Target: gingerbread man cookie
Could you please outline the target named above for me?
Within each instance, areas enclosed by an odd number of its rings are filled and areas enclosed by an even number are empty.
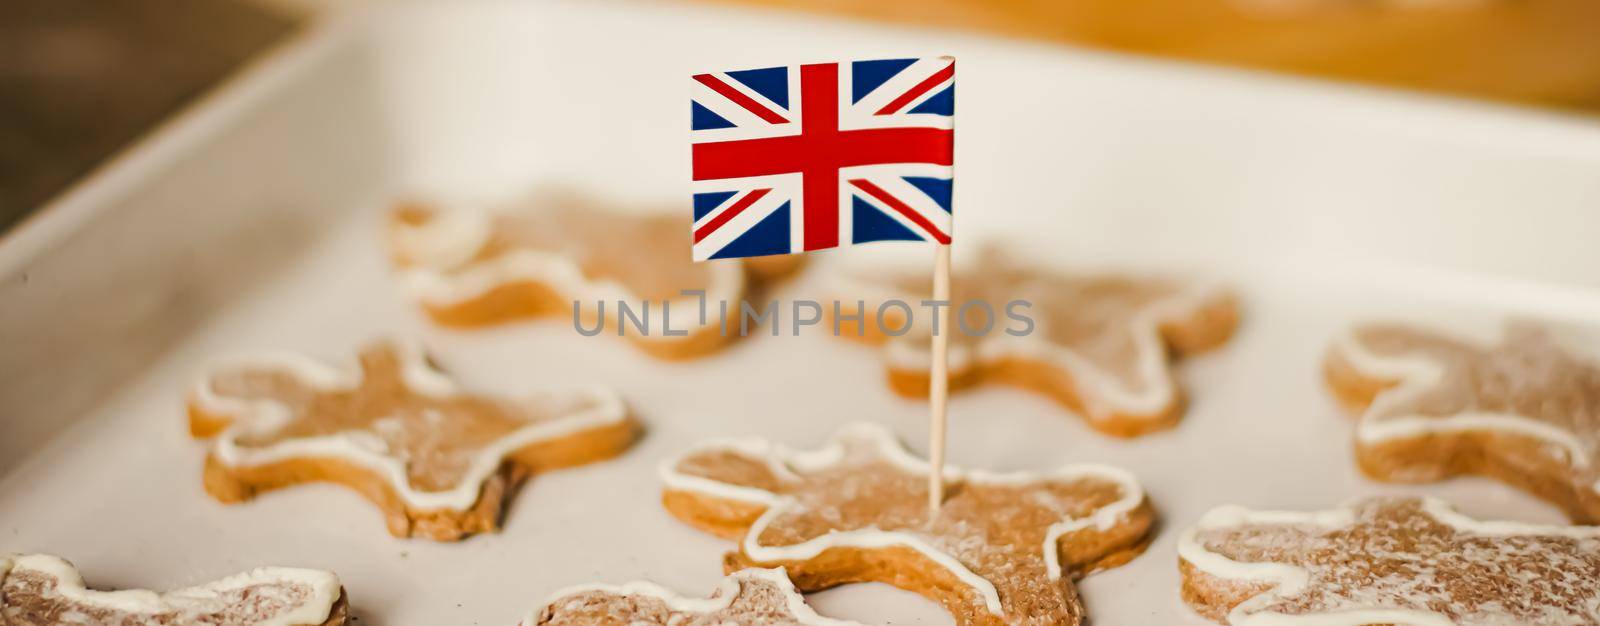
[[[204,484],[208,492],[223,503],[243,502],[264,491],[312,481],[336,482],[353,488],[383,509],[389,530],[394,536],[454,540],[471,533],[497,530],[502,508],[520,482],[534,472],[578,465],[616,456],[630,445],[638,430],[618,396],[603,388],[544,393],[514,400],[469,394],[433,367],[418,349],[402,344],[383,343],[361,351],[358,370],[341,370],[295,354],[241,360],[204,378],[189,399],[190,429],[196,437],[216,437],[205,464]]]
[[[6,557],[0,554],[0,623],[9,626],[56,626],[66,624],[86,624],[128,626],[159,626],[213,624],[221,626],[342,626],[347,620],[347,603],[339,579],[333,573],[316,570],[269,567],[256,569],[194,587],[160,593],[143,590],[100,591],[87,588],[78,571],[68,562],[56,556],[36,554]]]
[[[945,469],[947,500],[932,520],[927,509],[928,463],[910,455],[885,429],[863,422],[842,429],[829,444],[815,451],[795,452],[758,440],[712,442],[663,465],[664,505],[673,515],[698,528],[739,542],[739,549],[724,560],[728,572],[749,566],[786,568],[800,590],[814,591],[846,583],[877,581],[911,590],[941,603],[961,626],[1037,624],[1066,625],[1082,623],[1084,611],[1071,581],[1090,572],[1123,564],[1145,549],[1155,517],[1139,484],[1124,471],[1104,466],[1070,466],[1043,473],[994,473]]]
[[[690,227],[682,213],[646,215],[614,210],[568,191],[547,191],[535,196],[526,210],[489,211],[463,205],[445,210],[407,203],[394,211],[389,230],[394,259],[400,267],[402,284],[436,322],[450,326],[473,327],[546,316],[572,319],[576,307],[584,330],[626,335],[650,355],[665,358],[688,358],[710,353],[738,334],[722,328],[721,305],[737,316],[741,302],[798,268],[798,255],[697,263],[690,259]],[[630,311],[622,313],[620,302],[626,302]]]
[[[1172,427],[1180,417],[1183,400],[1171,369],[1171,356],[1190,354],[1214,348],[1229,339],[1238,321],[1237,304],[1230,292],[1215,284],[1104,274],[1073,274],[1024,266],[988,252],[974,268],[957,272],[953,279],[949,358],[952,390],[987,382],[1009,383],[1044,394],[1084,417],[1097,431],[1128,438]],[[899,301],[915,307],[931,297],[931,283],[925,275],[842,275],[835,289],[847,303],[864,302],[867,309],[860,327],[840,324],[840,336],[884,344],[890,386],[903,397],[928,397],[932,309],[919,307],[907,322],[902,309],[884,304]],[[1031,326],[1007,323],[1011,313],[1033,320]]]
[[[1232,626],[1314,625],[1323,626],[1474,626],[1481,625],[1558,626],[1600,624],[1600,529],[1589,527],[1552,527],[1501,521],[1475,521],[1435,499],[1395,498],[1367,500],[1341,509],[1308,513],[1252,511],[1233,506],[1211,510],[1179,540],[1183,598],[1201,615]]]
[[[1365,472],[1378,479],[1405,482],[1433,481],[1460,474],[1487,475],[1531,492],[1563,508],[1573,520],[1583,523],[1600,522],[1600,362],[1579,355],[1548,328],[1529,322],[1513,322],[1496,342],[1471,339],[1402,324],[1370,324],[1356,327],[1336,342],[1325,360],[1326,379],[1340,400],[1362,411],[1355,440],[1358,462]]]
[[[853,622],[831,619],[818,615],[804,600],[783,569],[763,569],[751,568],[727,575],[709,599],[686,598],[651,583],[637,582],[619,586],[596,585],[570,588],[556,593],[540,608],[523,620],[521,626],[859,626]]]

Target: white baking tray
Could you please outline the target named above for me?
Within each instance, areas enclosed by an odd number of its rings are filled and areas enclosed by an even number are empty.
[[[1177,430],[1130,441],[1108,440],[1038,395],[997,387],[961,394],[951,403],[950,459],[959,464],[1006,471],[1083,461],[1112,462],[1139,475],[1163,517],[1161,533],[1144,557],[1081,583],[1095,624],[1202,624],[1178,600],[1174,536],[1207,508],[1223,503],[1313,509],[1365,494],[1433,493],[1476,515],[1558,522],[1553,508],[1485,479],[1406,488],[1363,480],[1349,458],[1350,424],[1321,389],[1317,363],[1329,337],[1351,320],[1371,315],[1418,315],[1484,323],[1511,312],[1582,321],[1600,318],[1600,127],[1581,119],[966,36],[874,27],[728,8],[576,3],[404,5],[329,20],[261,63],[0,242],[0,550],[57,552],[80,564],[94,584],[162,587],[191,583],[265,563],[337,570],[364,625],[510,624],[550,592],[567,584],[647,578],[692,595],[710,591],[729,543],[680,525],[658,506],[657,461],[709,436],[761,435],[804,447],[852,419],[883,422],[923,449],[925,406],[890,394],[873,351],[817,334],[750,339],[712,358],[679,364],[651,360],[616,338],[581,338],[562,320],[462,333],[433,328],[395,290],[380,236],[386,202],[406,191],[496,198],[546,180],[577,181],[623,199],[678,202],[687,196],[687,76],[694,70],[900,54],[953,54],[960,60],[957,261],[984,239],[1001,239],[1042,260],[1198,272],[1230,280],[1243,294],[1245,321],[1234,342],[1181,368],[1193,404]],[[293,349],[343,359],[362,341],[388,334],[418,337],[470,385],[507,394],[534,385],[611,381],[649,427],[644,441],[618,460],[536,477],[511,506],[503,532],[453,544],[392,539],[374,508],[344,488],[310,485],[223,507],[204,495],[198,477],[204,447],[185,436],[182,393],[217,358],[264,349]],[[814,595],[823,613],[882,624],[948,624],[932,602],[878,584]],[[885,246],[862,254],[923,255],[926,249]]]

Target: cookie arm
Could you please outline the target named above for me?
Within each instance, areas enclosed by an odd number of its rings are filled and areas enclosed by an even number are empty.
[[[1239,323],[1239,306],[1236,295],[1221,285],[1204,285],[1183,293],[1175,299],[1180,303],[1164,314],[1157,325],[1160,334],[1173,351],[1181,355],[1191,355],[1218,347],[1232,336]]]
[[[663,505],[679,519],[706,532],[736,541],[769,508],[782,500],[784,491],[799,478],[773,459],[767,443],[756,441],[724,441],[707,444],[663,464],[660,471],[663,484]]]

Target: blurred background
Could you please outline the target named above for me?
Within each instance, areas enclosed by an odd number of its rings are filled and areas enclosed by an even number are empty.
[[[1003,470],[1081,458],[1139,469],[1175,530],[1224,500],[1274,508],[1317,508],[1374,489],[1347,459],[1350,422],[1322,391],[1316,368],[1329,340],[1355,318],[1523,314],[1590,323],[1600,318],[1600,16],[1600,0],[701,0],[697,4],[616,0],[483,0],[0,0],[0,512],[4,550],[59,545],[106,584],[193,583],[201,570],[222,575],[248,563],[329,564],[346,576],[367,623],[465,624],[465,612],[502,624],[545,591],[576,582],[648,578],[682,591],[706,590],[720,574],[713,539],[674,524],[644,532],[662,512],[653,480],[630,480],[617,499],[575,499],[530,522],[579,534],[509,533],[494,543],[393,553],[362,504],[340,494],[309,494],[303,508],[191,509],[199,451],[173,419],[183,390],[216,358],[272,347],[337,357],[355,343],[387,332],[446,347],[447,367],[502,390],[622,380],[654,416],[644,464],[695,434],[749,434],[754,407],[798,444],[821,440],[825,420],[873,417],[920,441],[926,410],[881,390],[881,363],[823,340],[755,341],[702,370],[637,360],[624,342],[581,338],[561,320],[472,334],[434,328],[421,316],[390,268],[385,222],[396,199],[514,197],[543,182],[568,182],[626,203],[685,202],[689,71],[948,47],[962,59],[961,216],[962,242],[1002,235],[1031,261],[1191,272],[1242,283],[1250,329],[1227,355],[1185,368],[1201,426],[1136,446],[1111,442],[1018,394],[987,396],[961,410],[1005,422],[969,422],[956,458],[1001,460]],[[1169,545],[1120,573],[1091,580],[1085,595],[1109,623],[1181,623]],[[1554,515],[1515,493],[1462,482],[1449,488],[1482,515]],[[868,383],[853,391],[771,403],[786,381],[819,374]],[[457,577],[460,549],[516,561],[526,575]],[[350,512],[312,533],[289,521],[335,501]],[[1216,436],[1231,446],[1219,474],[1198,477]],[[420,3],[321,29],[335,12]],[[628,523],[629,547],[595,555],[617,524]],[[526,555],[547,549],[558,566],[526,568]],[[864,251],[926,259],[920,245]],[[452,603],[419,592],[448,581]],[[911,623],[887,608],[867,623]]]
[[[971,30],[1068,46],[1082,46],[1343,81],[1569,111],[1584,116],[1600,114],[1600,2],[1593,0],[722,0],[931,28]],[[9,229],[46,201],[267,49],[323,14],[371,0],[8,0],[0,4],[0,230]]]

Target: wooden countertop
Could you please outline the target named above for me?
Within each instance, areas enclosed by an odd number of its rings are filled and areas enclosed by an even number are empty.
[[[0,3],[0,233],[213,85],[253,54],[292,31],[294,21],[251,4],[220,0],[6,0]]]
[[[727,0],[903,23],[970,29],[1106,49],[1163,56],[1550,107],[1600,112],[1600,0]]]

